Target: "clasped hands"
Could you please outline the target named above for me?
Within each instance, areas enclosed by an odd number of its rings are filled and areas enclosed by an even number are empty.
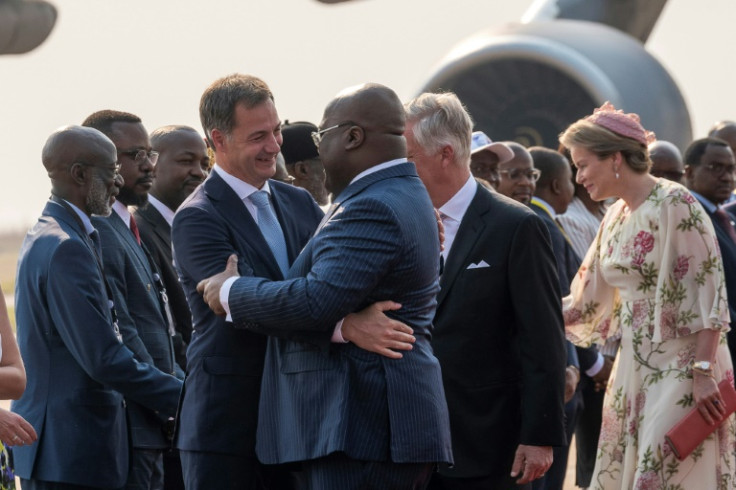
[[[348,314],[343,321],[341,332],[344,339],[353,343],[362,349],[379,354],[392,359],[399,359],[403,357],[400,351],[407,351],[412,350],[415,339],[412,329],[403,323],[387,316],[384,312],[397,310],[401,308],[401,304],[391,301],[380,301],[369,306],[359,312]],[[234,254],[228,258],[225,269],[221,272],[200,281],[197,286],[197,290],[214,313],[220,316],[225,316],[226,312],[220,301],[220,291],[223,285],[228,279],[240,277],[238,270],[238,256]]]

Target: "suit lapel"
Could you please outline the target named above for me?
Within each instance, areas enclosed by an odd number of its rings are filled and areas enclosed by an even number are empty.
[[[216,172],[212,172],[203,185],[206,196],[213,202],[213,206],[231,226],[229,227],[239,240],[238,245],[242,245],[265,266],[274,278],[283,278],[282,273],[271,251],[255,221],[243,202],[234,191]]]
[[[150,270],[151,266],[143,250],[142,246],[137,243],[134,236],[130,230],[125,224],[122,219],[117,213],[113,211],[108,219],[109,222],[116,231],[123,241],[128,249],[132,250],[134,255],[139,262],[139,269],[144,270]]]
[[[490,203],[486,195],[487,191],[479,185],[476,193],[462,220],[445,263],[444,271],[440,279],[440,291],[437,298],[439,307],[459,275],[467,264],[467,257],[475,246],[486,226],[483,216],[490,210]]]
[[[163,244],[171,244],[171,227],[167,221],[155,207],[149,204],[146,208],[138,209],[138,214],[151,224],[153,230]]]

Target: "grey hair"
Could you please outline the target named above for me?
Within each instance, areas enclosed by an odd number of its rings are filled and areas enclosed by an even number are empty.
[[[404,105],[408,124],[413,124],[413,136],[418,145],[428,153],[437,153],[445,146],[450,146],[454,149],[455,160],[459,165],[469,166],[470,160],[470,150],[473,122],[468,112],[457,96],[451,92],[444,93],[424,93]]]
[[[201,98],[199,107],[201,124],[211,147],[214,148],[211,137],[213,129],[217,129],[229,136],[235,125],[235,111],[238,104],[243,104],[248,110],[264,102],[268,99],[274,100],[273,95],[266,83],[257,77],[235,73],[219,79],[214,82],[206,89]]]

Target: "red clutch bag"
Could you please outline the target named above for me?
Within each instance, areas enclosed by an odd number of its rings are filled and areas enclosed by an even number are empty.
[[[719,390],[726,409],[726,414],[720,422],[713,425],[708,424],[699,412],[697,408],[693,409],[667,432],[665,439],[672,449],[678,460],[682,461],[710,435],[720,424],[724,420],[736,410],[736,391],[732,383],[728,379],[724,379],[718,385]]]

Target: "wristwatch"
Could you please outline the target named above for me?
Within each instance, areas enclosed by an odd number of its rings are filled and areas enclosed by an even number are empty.
[[[712,370],[713,368],[712,363],[708,361],[693,361],[692,366],[695,369],[708,372]]]

